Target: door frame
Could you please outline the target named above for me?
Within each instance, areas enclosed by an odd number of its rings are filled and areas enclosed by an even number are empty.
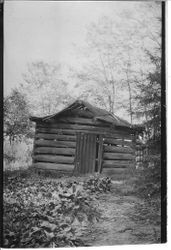
[[[101,173],[102,171],[103,150],[103,136],[96,133],[91,133],[80,132],[76,133],[76,150],[74,164],[75,164],[74,173],[88,174],[89,173],[95,173],[96,165],[97,163],[97,173]],[[85,170],[84,167],[83,168],[81,164],[83,164],[84,165],[85,158],[84,157],[84,148],[85,150],[85,154],[88,153],[90,153],[86,156],[91,158],[87,158],[89,159],[92,166],[86,166],[86,163],[85,166]],[[91,148],[91,145],[89,145],[85,144],[88,143],[92,144],[91,143],[95,145]],[[94,143],[93,138],[93,137],[97,139],[94,140],[96,140]],[[94,162],[92,163],[92,160],[93,158]],[[86,143],[86,138],[87,138],[87,142]],[[90,152],[91,153],[93,154],[91,156]],[[98,144],[98,148],[97,146]],[[90,146],[90,150],[89,148]],[[97,151],[98,149],[98,153]]]

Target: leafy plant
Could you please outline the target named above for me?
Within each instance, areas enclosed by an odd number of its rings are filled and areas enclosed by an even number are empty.
[[[99,193],[110,191],[111,185],[111,179],[108,177],[101,178],[95,177],[91,177],[85,184],[87,190],[88,190],[92,193],[97,192],[101,192]]]
[[[81,239],[82,229],[92,223],[94,223],[100,219],[100,214],[93,200],[97,198],[96,195],[92,198],[90,197],[89,192],[106,192],[109,188],[110,178],[91,178],[86,181],[81,182],[71,181],[63,181],[57,182],[51,179],[47,179],[39,177],[32,178],[17,175],[17,176],[5,178],[4,189],[4,247],[51,247],[74,246],[86,245]]]
[[[11,94],[4,99],[4,135],[9,138],[10,143],[16,139],[21,139],[21,137],[27,135],[29,132],[30,126],[28,116],[29,118],[29,109],[24,95],[20,93],[17,89],[14,89]]]

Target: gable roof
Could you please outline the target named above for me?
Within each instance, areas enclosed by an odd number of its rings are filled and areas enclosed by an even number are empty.
[[[85,101],[79,100],[78,100],[73,103],[59,112],[52,115],[47,116],[43,117],[30,117],[30,120],[33,121],[48,121],[52,119],[52,118],[56,118],[60,115],[70,110],[71,111],[80,108],[85,108],[92,113],[93,119],[109,123],[116,126],[123,127],[131,128],[131,124],[115,115],[103,109],[93,106],[89,103]]]

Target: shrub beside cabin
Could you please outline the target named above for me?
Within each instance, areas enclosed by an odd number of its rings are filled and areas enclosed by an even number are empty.
[[[133,164],[135,157],[134,143],[133,143],[135,136],[130,124],[116,116],[106,111],[93,106],[84,101],[77,101],[54,115],[43,117],[31,117],[30,120],[36,122],[35,136],[33,154],[33,165],[36,169],[59,170],[69,170],[73,171],[73,174],[82,174],[100,172],[105,168],[122,168],[129,167],[129,164]]]

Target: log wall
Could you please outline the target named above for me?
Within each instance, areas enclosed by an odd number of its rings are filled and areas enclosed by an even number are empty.
[[[128,167],[134,160],[134,150],[132,144],[132,137],[128,131],[119,129],[115,129],[114,127],[99,121],[95,121],[89,118],[67,117],[61,117],[58,121],[54,121],[50,123],[37,122],[36,126],[33,159],[33,163],[36,168],[46,169],[67,170],[74,171],[74,165],[76,146],[76,135],[78,132],[95,134],[102,135],[103,141],[103,145],[100,149],[102,152],[102,159],[96,159],[102,166],[101,170],[104,168],[119,168]]]
[[[116,139],[110,138],[104,138],[103,148],[104,150],[103,155],[103,159],[102,168],[126,168],[135,163],[135,152],[133,143],[131,139],[129,138],[130,139],[125,138],[121,133],[121,135],[120,139],[114,138]]]

